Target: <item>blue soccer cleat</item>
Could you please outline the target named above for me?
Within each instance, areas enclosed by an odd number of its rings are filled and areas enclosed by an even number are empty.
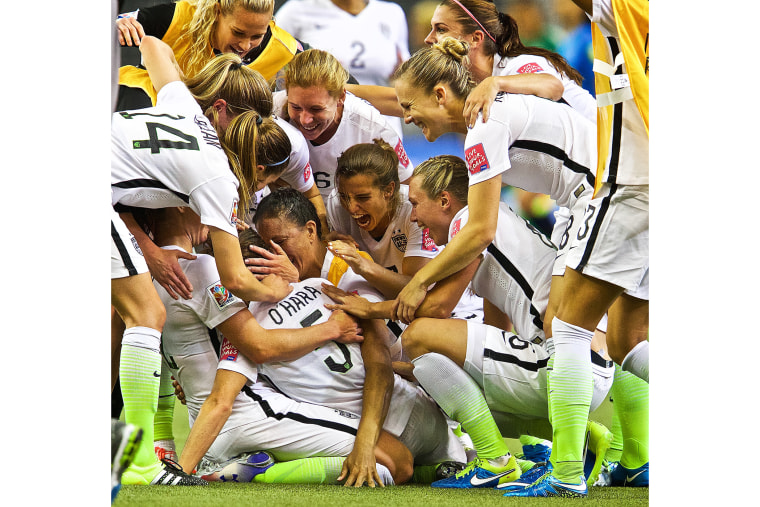
[[[612,433],[602,424],[592,421],[588,421],[587,426],[586,443],[584,461],[584,476],[587,482],[593,484],[596,482],[603,465],[605,456],[611,444],[613,437]]]
[[[496,488],[502,491],[514,491],[526,488],[531,485],[545,475],[551,472],[551,465],[549,461],[545,463],[539,463],[529,470],[523,473],[519,479],[515,481],[499,484]]]
[[[274,464],[274,459],[268,452],[261,451],[259,452],[249,453],[243,454],[227,462],[219,473],[218,480],[224,482],[251,482],[254,477],[264,472]]]
[[[585,479],[581,478],[581,484],[573,484],[561,482],[549,473],[544,475],[532,484],[526,487],[508,491],[502,496],[509,497],[568,497],[573,498],[586,497],[588,493],[588,488]]]
[[[545,440],[539,444],[522,445],[522,451],[525,459],[536,463],[549,461],[551,453],[552,445],[550,441]]]
[[[643,465],[635,469],[629,469],[624,467],[619,463],[614,463],[610,464],[610,486],[617,487],[649,487],[649,461]]]
[[[521,470],[515,461],[515,457],[510,455],[505,466],[500,466],[492,464],[492,460],[477,458],[468,464],[463,470],[448,478],[436,481],[431,484],[432,487],[441,488],[494,488],[500,484],[513,481],[519,478],[521,474]]]

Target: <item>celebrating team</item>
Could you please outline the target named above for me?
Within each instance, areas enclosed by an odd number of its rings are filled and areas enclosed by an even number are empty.
[[[593,21],[596,100],[579,87],[579,74],[557,54],[521,44],[514,20],[486,0],[443,0],[434,12],[426,47],[411,55],[398,48],[390,87],[366,86],[356,53],[309,48],[274,22],[272,0],[186,0],[119,16],[116,24],[120,43],[139,46],[144,65],[121,68],[119,105],[112,121],[112,386],[120,379],[126,422],[143,429],[143,439],[120,481],[125,484],[206,485],[208,480],[386,485],[419,482],[442,488],[496,488],[507,496],[587,496],[589,484],[648,486],[648,3],[641,0],[573,0]],[[450,131],[465,135],[464,152],[433,157],[414,168],[396,126],[384,115],[399,116],[420,128],[429,142]],[[503,184],[550,196],[559,206],[549,239],[499,201]],[[365,33],[384,33],[381,1],[289,0],[286,11],[294,27],[299,10],[351,14],[344,22],[381,26]],[[188,405],[192,429],[178,462],[173,447],[157,443],[171,440],[172,404],[158,403],[159,395],[172,397],[171,373]],[[612,431],[589,419],[589,413],[611,394],[614,408]],[[503,437],[521,437],[524,454],[512,455]]]

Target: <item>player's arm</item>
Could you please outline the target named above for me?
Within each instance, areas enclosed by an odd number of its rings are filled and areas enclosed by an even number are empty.
[[[471,264],[493,240],[495,236],[501,188],[501,176],[497,175],[489,179],[471,186],[468,195],[470,218],[467,223],[447,245],[445,249],[418,271],[399,294],[394,307],[394,319],[406,323],[411,322],[417,309],[425,297],[429,286],[461,270]]]
[[[593,14],[593,0],[573,0],[573,1],[576,5],[582,9],[590,16]]]
[[[221,283],[236,296],[245,301],[260,301],[275,302],[280,300],[290,293],[292,287],[280,277],[273,275],[266,276],[261,282],[245,266],[237,237],[216,227],[209,226],[209,235],[214,251],[217,268],[219,272]]]
[[[336,341],[342,343],[359,343],[364,339],[361,335],[362,330],[352,317],[341,311],[333,312],[326,322],[301,329],[264,329],[247,309],[240,311],[217,326],[226,339],[250,360],[259,364],[276,361],[285,361],[297,359],[330,341]]]
[[[175,81],[181,81],[183,76],[182,72],[175,58],[172,48],[158,38],[150,36],[145,36],[142,40],[139,46],[143,63],[148,72],[151,81],[157,94],[165,84]]]
[[[486,299],[484,299],[484,323],[488,325],[502,329],[509,332],[513,332],[513,325],[509,317],[495,305]]]
[[[193,287],[179,265],[178,258],[193,260],[196,256],[180,250],[167,250],[159,248],[139,225],[132,214],[128,212],[119,212],[120,217],[136,240],[143,254],[151,274],[173,299],[177,300],[180,296],[185,299],[191,299]]]
[[[490,109],[498,93],[503,92],[519,94],[534,95],[556,101],[560,99],[564,92],[564,86],[561,81],[551,74],[543,73],[529,73],[504,76],[489,76],[479,83],[467,97],[463,110],[463,115],[469,127],[474,127],[478,114],[481,110],[483,114],[482,122],[487,122],[489,115]]]
[[[384,115],[390,116],[403,117],[403,111],[400,106],[394,88],[375,85],[346,84],[346,90],[363,99],[369,102]]]
[[[180,466],[189,473],[194,469],[213,443],[231,414],[235,398],[246,383],[246,377],[236,372],[221,369],[217,371],[211,393],[204,402],[188,436],[179,459]]]
[[[371,486],[382,483],[377,473],[375,451],[390,403],[394,380],[389,347],[385,339],[386,327],[382,320],[362,320],[361,324],[365,332],[365,339],[360,348],[365,368],[365,379],[363,393],[362,415],[358,427],[353,450],[345,460],[339,480],[345,479],[345,486],[361,486],[365,481]]]
[[[316,184],[313,184],[311,188],[302,194],[315,206],[316,211],[321,223],[321,229],[324,236],[330,231],[327,216],[327,212],[325,204],[321,194]]]

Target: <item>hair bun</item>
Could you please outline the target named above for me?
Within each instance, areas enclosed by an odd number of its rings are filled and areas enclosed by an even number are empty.
[[[469,44],[465,42],[452,37],[445,37],[443,40],[433,46],[444,54],[454,59],[458,62],[462,61],[469,51]]]

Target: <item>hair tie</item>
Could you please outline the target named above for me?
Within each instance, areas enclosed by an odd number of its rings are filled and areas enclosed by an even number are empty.
[[[280,161],[275,163],[263,164],[261,164],[267,167],[277,166],[284,163],[288,161],[290,157],[290,155],[289,154],[286,158]]]
[[[497,43],[495,39],[475,17],[464,5],[457,0],[452,0],[452,2],[456,3],[472,20],[476,22],[488,37],[495,43]]]
[[[262,124],[263,120],[261,116],[257,114],[256,119],[256,125],[259,126]]]

